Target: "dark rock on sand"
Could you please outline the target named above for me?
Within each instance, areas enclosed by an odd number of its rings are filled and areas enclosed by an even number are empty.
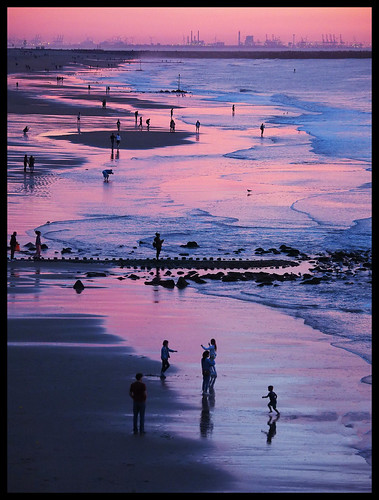
[[[188,241],[186,244],[182,245],[180,245],[180,247],[187,248],[199,248],[199,246],[197,242],[195,241]]]
[[[82,280],[77,280],[73,286],[73,288],[77,291],[81,291],[85,288],[82,282],[80,281]]]

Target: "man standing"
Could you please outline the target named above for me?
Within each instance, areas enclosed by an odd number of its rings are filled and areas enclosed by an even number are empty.
[[[136,381],[131,384],[129,393],[133,400],[133,430],[134,434],[138,434],[138,428],[137,423],[139,414],[140,420],[140,434],[145,434],[144,428],[145,406],[146,399],[147,395],[146,390],[146,385],[142,381],[143,373],[136,373]]]
[[[163,241],[165,240],[160,238],[160,233],[156,232],[155,235],[153,242],[153,246],[156,250],[156,258],[158,261],[162,247]]]

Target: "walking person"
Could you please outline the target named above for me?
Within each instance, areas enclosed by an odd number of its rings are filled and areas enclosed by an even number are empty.
[[[31,155],[29,159],[29,168],[31,173],[35,172],[34,171],[35,160],[34,156]]]
[[[198,133],[199,132],[200,124],[199,120],[197,120],[195,126],[196,124],[196,132]]]
[[[41,233],[39,230],[35,230],[36,238],[35,244],[36,250],[36,251],[33,257],[35,260],[39,260],[41,256]]]
[[[116,137],[112,131],[112,133],[110,137],[111,143],[111,148],[113,152],[114,146],[114,142],[116,138]]]
[[[133,430],[134,434],[138,434],[138,415],[139,417],[139,431],[141,435],[145,433],[144,427],[145,415],[145,411],[147,395],[146,385],[142,381],[143,373],[136,373],[136,381],[130,385],[129,395],[133,400]]]
[[[11,260],[15,259],[14,258],[14,254],[17,248],[18,246],[19,248],[19,243],[18,243],[16,238],[17,234],[18,233],[14,231],[11,236],[10,241]]]
[[[153,246],[156,250],[156,258],[158,261],[164,239],[163,239],[160,238],[160,233],[156,232],[158,233],[155,233],[155,237],[153,241]]]
[[[161,350],[161,359],[162,363],[161,370],[161,376],[160,374],[161,379],[165,379],[166,377],[164,374],[166,371],[170,366],[170,364],[168,360],[170,357],[170,352],[179,352],[176,350],[170,349],[168,346],[168,340],[164,340],[163,343]]]
[[[267,406],[268,406],[269,410],[270,414],[271,413],[273,409],[279,416],[280,412],[279,412],[276,407],[277,403],[277,394],[273,391],[273,387],[274,386],[270,385],[268,387],[268,393],[266,396],[262,396],[262,398],[269,398],[269,402]]]
[[[209,351],[207,350],[203,352],[203,353],[201,361],[201,365],[203,378],[202,387],[202,393],[203,395],[208,394],[209,387],[210,383],[211,370],[213,365],[214,365],[214,360],[210,360],[209,355]]]
[[[120,126],[121,124],[119,119],[118,118],[116,125],[117,123],[117,129],[119,133],[120,131]]]
[[[213,365],[211,367],[210,372],[210,376],[209,387],[211,390],[214,386],[217,376],[216,366],[215,363],[215,359],[217,355],[217,347],[216,342],[214,338],[213,337],[207,347],[204,347],[201,343],[201,347],[206,351],[209,351],[209,357],[210,361],[213,361]]]
[[[28,165],[28,158],[26,154],[25,154],[24,158],[23,162],[24,160],[24,171],[25,173]]]
[[[120,145],[121,138],[119,133],[118,135],[117,133],[116,137],[116,141],[117,149],[119,149]]]
[[[263,137],[265,127],[266,126],[262,123],[260,127],[261,133],[261,137]]]

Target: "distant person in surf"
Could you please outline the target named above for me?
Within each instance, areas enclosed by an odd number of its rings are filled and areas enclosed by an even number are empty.
[[[266,126],[262,123],[260,127],[261,133],[261,137],[263,137],[265,127]]]
[[[165,240],[160,238],[160,233],[157,232],[153,241],[153,246],[156,250],[156,258],[158,261],[162,247],[163,241]]]

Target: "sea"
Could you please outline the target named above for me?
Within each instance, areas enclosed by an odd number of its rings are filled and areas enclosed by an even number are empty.
[[[64,248],[70,248],[72,256],[103,258],[154,258],[152,243],[156,231],[164,240],[161,257],[231,259],[284,258],[272,250],[284,245],[296,248],[310,260],[316,256],[327,256],[336,251],[371,253],[371,142],[372,136],[371,59],[244,59],[176,58],[174,54],[170,59],[148,57],[128,62],[117,67],[87,69],[76,65],[69,69],[61,92],[52,78],[50,88],[34,86],[30,91],[41,97],[59,99],[73,106],[73,116],[62,116],[42,125],[39,115],[26,117],[34,133],[33,148],[41,162],[53,157],[73,163],[71,167],[35,179],[34,185],[9,182],[9,217],[12,222],[12,197],[25,196],[24,214],[42,204],[26,233],[33,242],[35,228],[40,230],[52,256]],[[259,303],[304,320],[308,325],[330,336],[332,343],[371,362],[371,269],[362,265],[342,265],[317,285],[303,285],[300,280],[281,282],[275,286],[259,286],[254,282],[224,282],[213,280],[206,284],[190,283],[199,293]],[[144,125],[139,133],[147,134],[146,119],[150,117],[150,130],[169,130],[172,109],[176,130],[189,133],[186,144],[142,150],[121,148],[118,155],[109,150],[53,140],[51,134],[77,133],[76,114],[81,110],[81,132],[105,129],[115,131],[117,117],[86,116],[88,92],[99,97],[109,89],[109,105],[118,110],[122,134],[125,129],[139,130],[133,114],[137,109]],[[15,143],[9,155],[10,166],[26,146],[15,138],[19,124],[9,121],[8,135]],[[101,170],[112,167],[114,173],[108,184],[102,181]],[[196,249],[184,246],[196,240]],[[197,119],[201,123],[197,133],[195,126]],[[260,129],[262,122],[265,126],[262,137]],[[301,272],[309,271],[302,265]]]

